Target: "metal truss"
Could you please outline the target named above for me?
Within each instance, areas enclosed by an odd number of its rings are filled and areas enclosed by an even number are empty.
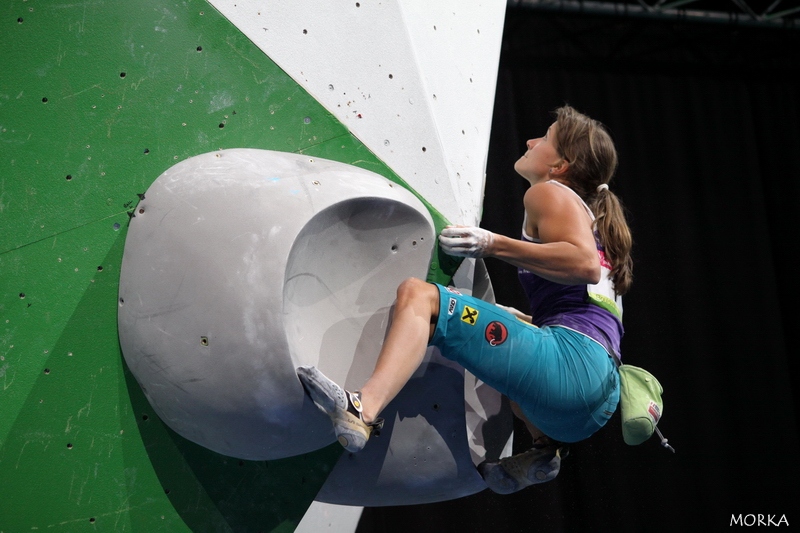
[[[684,20],[689,19],[706,22],[751,25],[780,28],[800,28],[800,0],[658,0],[649,3],[644,0],[597,1],[591,0],[508,0],[508,6],[555,11],[564,11],[623,16],[639,16],[678,19]]]

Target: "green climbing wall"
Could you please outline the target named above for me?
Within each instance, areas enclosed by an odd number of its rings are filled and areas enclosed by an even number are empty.
[[[25,0],[5,0],[0,7],[0,359],[0,533],[24,531],[293,531],[342,450],[336,445],[305,456],[269,462],[243,461],[213,453],[169,431],[153,412],[124,363],[118,344],[116,317],[119,271],[129,217],[144,191],[165,169],[191,156],[218,149],[249,147],[303,153],[363,166],[402,184],[401,180],[210,5],[200,0],[118,2],[91,0],[73,3]],[[454,267],[432,262],[431,278],[447,278]],[[433,212],[438,227],[445,222]]]

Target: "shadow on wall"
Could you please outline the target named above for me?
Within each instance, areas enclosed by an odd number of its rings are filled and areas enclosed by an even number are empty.
[[[44,360],[32,363],[42,367],[0,449],[0,528],[7,525],[6,517],[24,520],[27,528],[61,524],[61,528],[75,528],[83,522],[105,531],[275,531],[294,531],[342,450],[337,444],[300,457],[275,461],[242,461],[215,453],[184,439],[167,428],[155,414],[122,357],[116,330],[119,269],[125,238],[123,227],[91,282],[87,286],[64,329]]]
[[[314,499],[319,489],[342,450],[338,443],[305,455],[270,461],[248,461],[222,455],[187,440],[168,428],[154,413],[137,382],[123,361],[125,381],[125,392],[129,395],[142,443],[160,484],[174,509],[191,531],[293,531]],[[135,477],[135,465],[125,469]]]

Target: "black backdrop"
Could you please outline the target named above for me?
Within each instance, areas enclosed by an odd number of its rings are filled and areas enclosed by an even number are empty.
[[[678,452],[674,455],[659,447],[656,438],[633,448],[622,441],[618,415],[592,438],[572,446],[558,479],[505,497],[485,491],[463,499],[418,506],[365,508],[357,533],[421,531],[593,531],[635,532],[729,528],[732,517],[800,525],[800,465],[797,427],[798,351],[793,342],[798,297],[797,264],[800,129],[798,107],[800,30],[636,18],[590,16],[509,8],[505,26],[489,155],[482,227],[509,235],[518,236],[522,221],[521,199],[527,184],[512,171],[527,138],[541,135],[552,120],[551,110],[566,102],[608,125],[617,145],[621,164],[611,187],[626,204],[634,237],[635,282],[625,301],[623,353],[626,362],[652,370],[664,386],[665,414],[660,427]],[[498,302],[524,309],[526,305],[513,267],[491,259],[487,261]],[[529,443],[519,432],[515,449],[524,450]]]

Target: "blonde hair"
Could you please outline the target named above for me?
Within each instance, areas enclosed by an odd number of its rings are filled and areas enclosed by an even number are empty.
[[[587,204],[595,215],[597,231],[607,258],[612,265],[611,276],[617,294],[626,294],[633,281],[631,250],[633,242],[623,206],[619,198],[608,189],[608,182],[612,179],[618,164],[617,153],[613,142],[604,125],[577,111],[568,104],[555,110],[556,124],[555,144],[560,156],[569,163],[565,177],[570,186]]]

